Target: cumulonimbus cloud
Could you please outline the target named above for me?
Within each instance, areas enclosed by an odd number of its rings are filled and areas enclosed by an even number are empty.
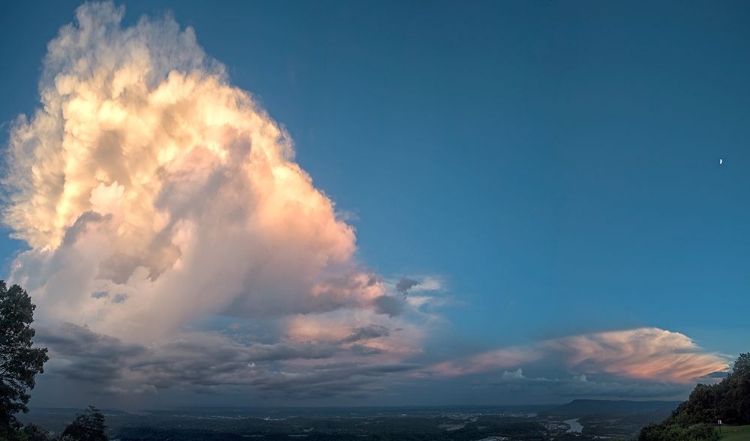
[[[77,9],[77,24],[64,27],[49,45],[40,87],[42,106],[30,120],[20,117],[12,128],[7,158],[9,174],[3,180],[10,193],[3,220],[33,248],[17,258],[11,276],[35,294],[41,317],[63,317],[103,330],[126,334],[169,332],[197,316],[227,313],[249,317],[324,312],[344,308],[382,310],[381,304],[392,298],[381,280],[363,269],[352,259],[356,247],[354,229],[339,217],[330,198],[314,187],[311,178],[294,161],[294,148],[287,133],[260,108],[250,94],[230,85],[221,65],[204,54],[190,28],[183,30],[171,19],[152,21],[144,18],[131,28],[120,27],[124,11],[110,3],[91,3]],[[393,308],[381,312],[397,315]]]
[[[171,18],[141,20],[131,28],[121,26],[125,8],[107,2],[83,4],[76,12],[76,23],[64,27],[49,45],[40,86],[41,106],[30,119],[22,115],[12,124],[6,159],[4,222],[31,247],[16,258],[9,278],[27,288],[37,305],[36,318],[48,332],[40,334],[60,358],[59,372],[119,381],[138,377],[137,372],[166,375],[144,360],[139,370],[129,362],[116,370],[109,359],[91,364],[97,354],[76,352],[70,342],[87,336],[99,344],[112,343],[105,353],[122,347],[142,349],[130,355],[140,360],[157,347],[190,365],[188,354],[205,350],[178,343],[187,337],[201,339],[195,328],[219,316],[222,324],[264,320],[267,327],[256,334],[244,333],[242,342],[211,334],[217,346],[238,351],[230,360],[257,363],[253,373],[269,367],[249,354],[269,345],[292,355],[275,359],[274,384],[302,376],[278,374],[293,371],[295,362],[306,366],[329,365],[332,354],[353,366],[395,366],[407,354],[417,353],[425,333],[419,326],[430,318],[403,300],[403,288],[385,281],[355,261],[356,239],[354,228],[339,215],[332,200],[314,186],[311,177],[294,162],[294,145],[283,127],[270,118],[250,94],[230,84],[223,66],[202,51],[191,28],[182,29]],[[109,390],[127,390],[128,384],[115,384]],[[69,336],[68,340],[52,338],[56,334]],[[155,386],[171,384],[162,378]]]

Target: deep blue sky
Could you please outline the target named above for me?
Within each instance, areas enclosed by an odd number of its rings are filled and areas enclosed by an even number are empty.
[[[453,344],[480,349],[576,333],[647,326],[685,333],[706,349],[734,355],[747,350],[750,269],[750,4],[743,1],[603,2],[599,1],[427,2],[238,2],[126,2],[125,23],[134,23],[142,14],[159,15],[169,9],[181,26],[192,26],[206,52],[226,65],[232,83],[255,94],[272,117],[283,124],[295,140],[297,160],[341,210],[355,214],[360,260],[383,275],[431,274],[442,277],[454,302],[444,313],[454,326]],[[9,121],[20,113],[30,113],[37,105],[37,85],[46,45],[72,17],[78,2],[10,1],[0,6],[0,57],[3,61],[0,112],[5,144]],[[4,276],[19,244],[4,238],[0,250]]]

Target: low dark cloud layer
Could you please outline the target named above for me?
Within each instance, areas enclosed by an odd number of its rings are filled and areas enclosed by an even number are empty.
[[[342,343],[352,343],[357,342],[363,340],[367,340],[387,336],[390,334],[388,329],[386,327],[378,325],[371,325],[354,329],[352,334],[341,340]]]
[[[402,385],[424,383],[426,387],[439,381],[448,394],[442,399],[450,399],[451,384],[467,390],[483,390],[480,396],[493,393],[505,400],[512,399],[547,401],[563,398],[598,398],[637,399],[680,398],[690,391],[691,385],[665,381],[624,381],[600,368],[597,375],[574,374],[564,368],[556,358],[524,357],[510,350],[475,360],[480,371],[446,378],[435,375],[434,368],[415,362],[397,362],[377,361],[385,352],[371,344],[396,332],[375,324],[350,329],[348,335],[338,340],[269,343],[252,342],[252,336],[247,334],[224,335],[210,332],[198,332],[181,339],[157,345],[126,344],[117,338],[96,333],[84,326],[66,323],[55,327],[40,327],[36,339],[38,344],[49,347],[52,358],[45,375],[88,384],[92,394],[132,397],[169,393],[175,390],[185,390],[203,394],[237,392],[249,388],[270,399],[334,399],[371,397],[385,392],[398,394]],[[502,358],[510,365],[531,366],[531,371],[556,372],[554,377],[531,375],[520,367],[511,370],[492,369],[490,362],[499,367]]]
[[[95,333],[86,327],[66,323],[59,326],[40,328],[36,338],[37,344],[49,347],[54,362],[49,365],[46,375],[93,384],[95,393],[114,395],[140,395],[181,388],[205,392],[213,388],[250,386],[270,396],[285,396],[297,398],[344,396],[362,396],[384,388],[383,380],[391,375],[402,373],[415,369],[416,365],[405,363],[375,363],[356,361],[360,356],[374,354],[353,343],[380,338],[390,333],[385,327],[374,325],[353,329],[351,335],[339,342],[256,344],[245,346],[218,334],[197,334],[188,339],[151,347],[134,344],[126,344],[116,338]],[[354,361],[338,362],[349,354]]]

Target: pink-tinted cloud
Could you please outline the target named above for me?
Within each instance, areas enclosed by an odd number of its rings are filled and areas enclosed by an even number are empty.
[[[441,375],[452,376],[498,371],[523,367],[538,361],[550,366],[558,366],[571,374],[605,374],[627,379],[689,383],[714,372],[726,370],[729,365],[724,357],[704,351],[685,335],[656,328],[641,328],[630,330],[594,333],[547,340],[524,346],[513,347],[481,353],[461,360],[444,362],[432,366],[425,371]]]
[[[517,368],[542,357],[541,353],[529,348],[513,347],[491,351],[472,356],[461,360],[441,362],[431,366],[427,370],[427,372],[447,376],[456,376],[495,371],[512,368]]]
[[[655,328],[642,328],[630,330],[596,333],[551,340],[543,343],[544,347],[558,353],[572,371],[588,374],[607,373],[626,378],[687,383],[714,372],[725,370],[728,366],[725,359],[715,354],[705,352],[688,337],[683,334]]]
[[[173,362],[210,374],[205,356],[198,353],[213,345],[221,349],[228,368],[207,383],[255,384],[252,376],[263,370],[267,384],[281,385],[292,378],[403,371],[402,360],[419,353],[433,316],[419,310],[429,302],[429,292],[441,288],[438,277],[415,277],[408,287],[384,280],[355,259],[356,234],[330,198],[314,186],[312,179],[294,160],[294,146],[287,132],[261,108],[251,94],[231,85],[222,65],[205,54],[191,28],[183,29],[169,17],[155,21],[144,18],[130,28],[121,25],[125,9],[108,2],[83,4],[76,12],[76,23],[64,27],[48,47],[40,88],[41,102],[33,117],[20,116],[11,128],[4,183],[11,194],[2,219],[31,248],[15,258],[10,279],[26,288],[35,300],[37,324],[96,342],[141,348],[140,361],[118,368],[98,359],[90,378],[107,378],[117,383],[109,389],[150,391],[168,384],[169,372],[153,362],[155,347],[174,357]],[[74,376],[85,369],[95,353],[71,354],[65,341],[48,338],[59,372]],[[212,320],[239,328],[262,320],[264,329],[245,332],[236,341],[216,334]],[[252,357],[264,350],[282,354],[271,368]],[[413,304],[403,299],[407,291],[419,289],[424,300]],[[304,376],[301,366],[315,366],[327,374]],[[350,364],[348,369],[331,369],[334,362]],[[379,369],[356,368],[370,365],[388,365]],[[253,370],[244,365],[258,362]]]
[[[130,29],[119,26],[125,10],[110,3],[91,3],[77,9],[77,25],[66,26],[49,46],[41,88],[42,105],[31,119],[20,117],[12,127],[7,159],[10,172],[5,181],[12,193],[3,219],[14,231],[13,235],[28,242],[32,249],[17,258],[11,278],[29,288],[37,302],[39,318],[70,320],[135,339],[169,334],[197,317],[224,313],[252,317],[324,312],[341,308],[376,309],[375,299],[387,293],[383,283],[353,260],[356,243],[354,229],[340,218],[331,199],[314,187],[311,177],[295,163],[292,141],[247,92],[230,85],[221,65],[205,55],[190,28],[182,30],[171,19],[155,22],[143,20]]]

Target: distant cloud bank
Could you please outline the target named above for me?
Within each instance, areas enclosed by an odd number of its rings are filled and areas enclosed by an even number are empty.
[[[576,374],[575,378],[581,381],[587,381],[586,375],[610,375],[617,378],[625,379],[682,383],[689,383],[727,369],[727,358],[714,354],[706,353],[685,335],[656,328],[641,328],[629,330],[594,333],[546,340],[529,345],[489,351],[460,360],[438,363],[427,370],[438,375],[451,376],[489,372],[539,362],[546,364],[560,364],[559,368]],[[504,372],[502,378],[523,378],[520,369],[514,372]]]

